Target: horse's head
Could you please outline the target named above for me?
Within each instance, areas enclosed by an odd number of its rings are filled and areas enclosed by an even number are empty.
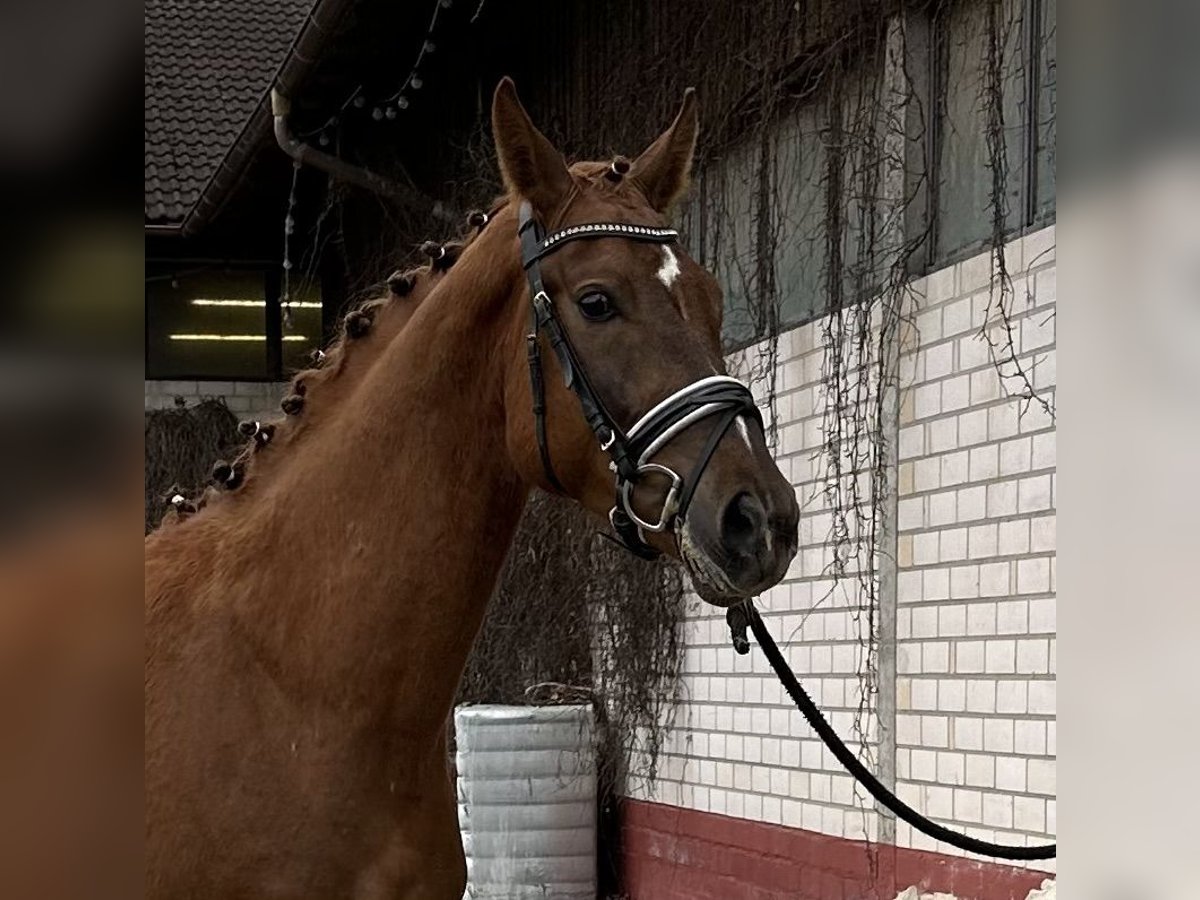
[[[526,274],[522,328],[539,333],[512,362],[505,385],[509,450],[525,478],[548,489],[560,489],[598,513],[613,516],[618,531],[637,552],[661,551],[681,558],[702,598],[726,606],[764,590],[781,580],[796,552],[798,509],[793,489],[777,468],[766,447],[761,422],[746,388],[726,376],[721,349],[722,294],[716,282],[673,238],[665,217],[687,187],[697,132],[695,101],[690,91],[674,123],[635,160],[566,165],[561,155],[531,123],[508,78],[497,87],[492,111],[495,142],[506,185],[521,211],[522,253]]]

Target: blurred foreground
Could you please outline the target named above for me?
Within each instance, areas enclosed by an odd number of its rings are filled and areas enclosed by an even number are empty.
[[[139,7],[126,3],[55,0],[6,5],[0,13],[0,364],[0,711],[0,896],[5,898],[132,897],[141,893],[141,605],[138,489],[141,449],[135,401],[140,374],[142,245],[137,210]]]

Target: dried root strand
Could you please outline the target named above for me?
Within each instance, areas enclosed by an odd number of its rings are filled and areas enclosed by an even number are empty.
[[[145,530],[150,531],[164,521],[179,521],[179,512],[170,501],[178,493],[198,511],[204,507],[204,491],[208,488],[215,458],[232,459],[245,443],[237,429],[238,419],[221,399],[206,399],[181,411],[173,408],[146,411],[146,450]]]

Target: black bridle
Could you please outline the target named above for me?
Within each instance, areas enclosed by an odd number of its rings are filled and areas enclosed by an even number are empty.
[[[721,439],[740,415],[750,415],[762,425],[761,415],[748,387],[730,376],[716,375],[697,380],[659,402],[624,432],[605,406],[589,380],[544,285],[539,261],[565,244],[574,240],[613,237],[666,245],[679,239],[674,229],[619,223],[597,223],[568,226],[545,236],[528,202],[520,203],[519,230],[523,265],[529,284],[531,300],[531,326],[526,337],[537,441],[546,478],[557,491],[566,493],[552,467],[546,435],[546,411],[539,336],[544,331],[559,362],[565,385],[575,393],[585,418],[601,448],[609,455],[616,480],[616,498],[609,517],[620,544],[642,558],[651,559],[659,553],[644,540],[644,532],[665,532],[684,519],[697,486]],[[666,466],[650,461],[654,455],[684,430],[699,420],[714,416],[718,418],[687,480]],[[666,477],[671,481],[657,522],[649,522],[639,517],[632,507],[632,487],[648,473]]]

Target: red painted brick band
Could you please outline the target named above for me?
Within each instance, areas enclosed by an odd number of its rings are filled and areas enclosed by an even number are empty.
[[[928,892],[943,891],[965,900],[1022,900],[1050,874],[918,850],[866,843],[805,830],[666,805],[626,799],[622,805],[622,856],[624,885],[630,900],[885,900],[894,900],[898,892],[913,884]]]

